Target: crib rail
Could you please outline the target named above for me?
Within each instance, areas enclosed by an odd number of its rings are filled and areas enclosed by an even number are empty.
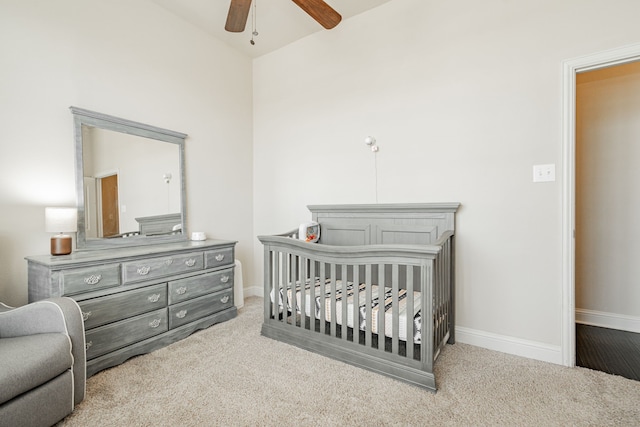
[[[281,235],[258,237],[264,246],[264,321],[261,334],[435,391],[433,364],[445,342],[454,342],[454,234],[445,231],[434,245],[394,245],[336,246],[308,243],[295,239],[296,230]]]

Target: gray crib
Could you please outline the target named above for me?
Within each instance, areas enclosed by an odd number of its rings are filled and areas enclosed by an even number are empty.
[[[455,217],[459,203],[430,203],[424,204],[327,205],[308,206],[313,220],[320,224],[320,240],[314,244],[298,239],[298,230],[276,236],[258,236],[264,247],[264,312],[263,335],[434,391],[437,387],[432,366],[445,343],[454,343],[455,248],[454,243]]]

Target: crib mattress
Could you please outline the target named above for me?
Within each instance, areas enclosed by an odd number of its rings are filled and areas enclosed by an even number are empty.
[[[335,320],[337,324],[342,325],[343,321],[343,311],[342,306],[346,300],[347,308],[347,326],[354,329],[354,303],[358,304],[358,328],[365,332],[367,323],[366,284],[361,284],[356,288],[352,282],[347,282],[344,288],[342,280],[336,280],[336,297]],[[312,285],[309,279],[305,284],[305,301],[302,305],[302,291],[300,283],[296,284],[295,289],[296,313],[301,314],[303,308],[305,316],[310,317],[312,306],[316,320],[321,318],[321,307],[324,300],[325,320],[332,321],[331,298],[331,279],[326,279],[323,283],[320,279],[316,279],[313,285],[313,304],[311,303]],[[392,288],[384,287],[384,295],[379,295],[379,285],[371,285],[371,325],[372,333],[378,334],[378,320],[381,310],[384,314],[384,335],[392,338],[393,311],[392,300]],[[406,289],[399,289],[398,296],[399,340],[407,342],[407,293]],[[412,321],[413,329],[412,333],[414,344],[421,344],[421,303],[420,292],[413,292],[414,309],[410,311],[415,314]],[[293,291],[292,286],[288,285],[287,290],[287,310],[292,311]],[[282,285],[279,290],[279,301],[280,309],[283,309],[284,289]],[[274,298],[272,289],[271,300],[273,304]]]

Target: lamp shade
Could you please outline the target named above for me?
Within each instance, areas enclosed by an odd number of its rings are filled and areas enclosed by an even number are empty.
[[[63,232],[77,232],[77,208],[55,207],[47,207],[45,210],[45,228],[46,232],[62,233]]]

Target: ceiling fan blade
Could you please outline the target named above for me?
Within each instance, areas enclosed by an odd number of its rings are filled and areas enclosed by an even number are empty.
[[[251,5],[252,0],[231,0],[226,23],[225,26],[225,30],[231,32],[243,32],[245,28]]]
[[[326,29],[333,29],[342,19],[341,15],[330,6],[324,0],[291,0],[296,4]]]

